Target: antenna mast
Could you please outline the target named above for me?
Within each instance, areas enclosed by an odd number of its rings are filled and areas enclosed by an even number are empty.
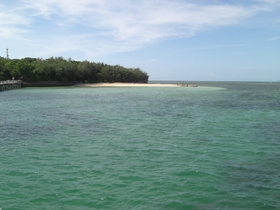
[[[8,48],[6,48],[6,59],[9,59]]]

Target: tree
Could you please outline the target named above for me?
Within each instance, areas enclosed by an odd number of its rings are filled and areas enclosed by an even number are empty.
[[[71,59],[66,60],[61,57],[53,57],[46,59],[35,58],[11,59],[7,59],[0,57],[0,80],[10,79],[13,77],[16,79],[21,79],[25,81],[84,81],[86,80],[90,82],[139,82],[143,83],[148,82],[148,76],[146,72],[144,72],[138,68],[126,68],[122,66],[118,65],[113,66],[102,63],[98,63],[86,61],[75,61]]]

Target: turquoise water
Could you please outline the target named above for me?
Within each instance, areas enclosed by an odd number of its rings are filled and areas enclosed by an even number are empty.
[[[0,93],[0,205],[3,210],[14,209],[152,209],[160,210],[189,209],[280,209],[280,83],[216,83],[200,83],[198,88],[141,87],[127,88],[25,88]]]

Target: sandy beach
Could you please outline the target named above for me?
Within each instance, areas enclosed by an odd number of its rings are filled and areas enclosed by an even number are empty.
[[[84,87],[181,87],[176,84],[164,84],[156,83],[158,84],[142,83],[94,83],[90,84],[91,83],[87,84],[79,84],[75,86]]]

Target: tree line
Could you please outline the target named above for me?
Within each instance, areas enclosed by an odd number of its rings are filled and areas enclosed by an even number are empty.
[[[44,81],[62,81],[66,82],[75,81],[85,81],[93,83],[98,82],[119,82],[142,83],[147,83],[149,77],[147,73],[138,68],[126,68],[122,66],[118,65],[109,65],[102,63],[98,63],[86,61],[77,61],[70,59],[67,60],[61,57],[52,57],[47,59],[35,58],[11,59],[7,59],[0,56],[0,80],[8,80],[13,78],[16,80],[21,80],[29,82]]]

